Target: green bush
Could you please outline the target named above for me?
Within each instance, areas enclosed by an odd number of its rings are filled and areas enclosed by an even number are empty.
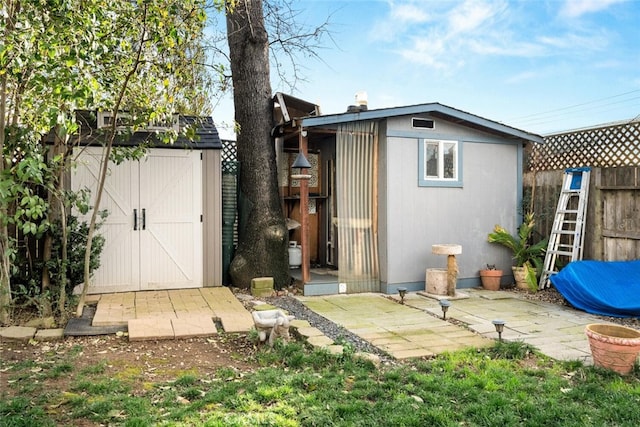
[[[63,287],[61,283],[63,266],[62,255],[62,233],[60,222],[51,224],[51,230],[53,239],[51,259],[47,263],[53,285],[52,289],[58,290],[64,288],[68,296],[72,295],[73,288],[84,281],[84,256],[89,226],[87,222],[80,222],[76,216],[69,216],[67,220],[67,263],[66,282]],[[57,295],[41,295],[43,269],[45,264],[42,260],[32,260],[32,251],[28,247],[18,248],[14,259],[11,279],[12,291],[18,302],[39,297],[55,298]],[[96,233],[92,240],[92,246],[90,260],[90,272],[93,273],[100,265],[100,258],[106,238]],[[44,239],[40,239],[32,244],[43,244]],[[97,222],[96,231],[100,226],[103,222]],[[104,220],[106,213],[102,213],[100,217]]]
[[[67,274],[67,283],[65,288],[68,295],[71,295],[74,287],[79,284],[84,282],[84,262],[85,250],[89,226],[87,222],[80,222],[76,216],[69,216],[67,220],[67,261],[68,265]],[[60,224],[56,224],[54,231],[54,241],[52,252],[59,256],[53,258],[48,264],[52,277],[60,277],[62,270],[62,234]],[[95,233],[92,240],[89,270],[91,274],[100,267],[100,256],[104,247],[105,239],[102,235]],[[99,221],[96,225],[96,231],[98,231],[103,222]],[[101,213],[100,217],[103,221],[106,217],[106,213]]]

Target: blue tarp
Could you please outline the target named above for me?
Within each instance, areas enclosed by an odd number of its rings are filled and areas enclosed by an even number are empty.
[[[551,276],[550,280],[555,287],[571,305],[578,309],[594,314],[616,317],[640,317],[640,260],[628,261],[599,261],[585,260],[571,262],[559,272]]]

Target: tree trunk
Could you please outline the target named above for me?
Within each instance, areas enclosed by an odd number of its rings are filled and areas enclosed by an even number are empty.
[[[273,277],[276,289],[289,284],[290,279],[288,267],[287,230],[279,199],[275,147],[270,133],[273,126],[273,117],[269,68],[269,50],[267,33],[264,25],[262,0],[239,0],[227,14],[227,30],[234,95],[235,119],[239,127],[237,142],[238,159],[240,163],[240,218],[244,219],[239,235],[238,249],[230,267],[230,273],[233,284],[246,289],[254,277]]]
[[[0,325],[8,324],[10,319],[10,306],[12,302],[10,279],[10,256],[9,239],[7,223],[3,220],[7,217],[7,206],[2,202],[0,205]],[[4,147],[5,139],[7,95],[7,78],[5,74],[0,77],[0,178],[2,177],[5,167]]]
[[[45,317],[51,316],[53,312],[51,296],[48,293],[52,294],[52,282],[51,273],[47,265],[52,258],[52,250],[54,238],[53,231],[50,227],[45,236],[43,246],[43,266],[41,279],[42,283],[41,290],[44,297],[41,302],[42,306],[42,316]],[[48,219],[51,225],[57,224],[63,214],[59,195],[62,194],[63,189],[60,186],[60,182],[57,178],[55,181],[54,188],[49,188],[47,198],[49,202]],[[56,135],[51,157],[53,158],[62,153],[65,148],[60,146],[62,144],[59,125],[55,130]],[[60,171],[61,165],[56,165],[59,169],[55,172],[56,178],[60,176]]]

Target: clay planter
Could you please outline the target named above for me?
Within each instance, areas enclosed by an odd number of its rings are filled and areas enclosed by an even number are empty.
[[[640,352],[640,331],[632,328],[622,326],[605,324],[591,324],[586,326],[585,332],[588,338],[595,366],[601,367],[613,370],[624,375],[630,373],[635,363]]]
[[[501,278],[503,274],[502,270],[490,270],[480,270],[480,276],[483,288],[489,290],[496,291],[500,289]]]
[[[517,267],[513,266],[512,269],[516,286],[519,289],[530,291],[531,291],[526,281],[526,268],[524,267]]]

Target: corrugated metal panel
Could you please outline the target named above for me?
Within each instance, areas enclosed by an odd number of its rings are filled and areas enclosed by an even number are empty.
[[[336,139],[337,159],[336,171],[337,189],[337,220],[339,248],[339,281],[347,284],[347,293],[379,292],[379,270],[378,266],[376,201],[377,195],[376,171],[377,141],[377,122],[356,122],[343,125],[338,130]]]

